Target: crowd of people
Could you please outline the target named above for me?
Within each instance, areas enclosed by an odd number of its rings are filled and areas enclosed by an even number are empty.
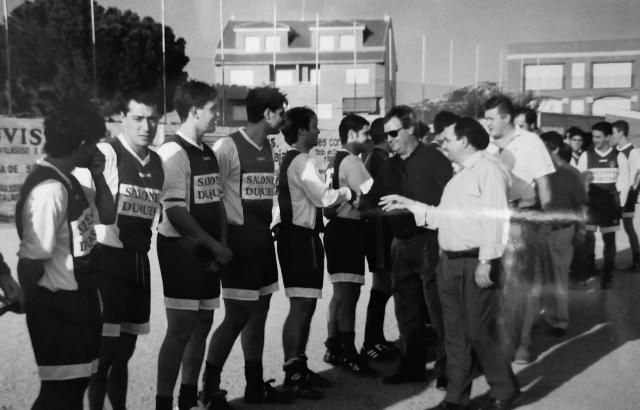
[[[295,399],[319,400],[332,381],[308,368],[306,352],[311,321],[323,288],[325,265],[333,289],[329,306],[324,361],[359,376],[377,376],[369,361],[399,358],[396,370],[381,379],[386,384],[427,381],[426,363],[434,359],[435,387],[446,392],[443,402],[433,409],[468,409],[473,378],[482,371],[491,387],[486,409],[512,409],[521,392],[511,363],[529,363],[533,323],[541,320],[553,336],[563,336],[568,326],[569,281],[584,282],[599,274],[603,291],[612,287],[616,253],[615,234],[621,219],[633,252],[632,272],[640,269],[640,249],[633,224],[640,165],[640,153],[628,139],[629,127],[625,121],[594,123],[590,134],[571,127],[565,134],[537,131],[535,110],[516,108],[506,96],[494,96],[486,102],[483,120],[443,111],[434,118],[433,133],[425,133],[412,108],[401,104],[371,123],[356,114],[345,115],[338,128],[341,144],[324,183],[311,154],[319,135],[317,114],[306,106],[289,108],[286,96],[274,87],[251,88],[246,98],[248,124],[210,147],[202,141],[216,120],[216,89],[206,84],[191,80],[177,87],[173,102],[182,125],[156,150],[150,149],[162,113],[154,92],[127,94],[121,106],[122,133],[104,141],[105,121],[92,105],[73,103],[62,106],[44,119],[45,154],[22,186],[15,219],[20,239],[17,285],[3,261],[0,274],[3,302],[20,301],[25,314],[42,386],[32,409],[81,409],[87,389],[90,410],[102,410],[107,396],[114,410],[126,409],[128,366],[139,336],[149,333],[151,275],[148,255],[154,228],[168,324],[157,362],[156,410],[174,409],[173,395],[180,374],[178,409],[230,409],[220,377],[233,345],[240,338],[244,359],[246,403],[289,403]],[[265,381],[262,357],[271,296],[282,284],[290,305],[282,335],[284,381],[280,389]],[[355,347],[356,309],[368,264],[372,280],[361,349]],[[388,342],[383,333],[386,304],[393,297],[400,342]],[[289,146],[277,173],[268,137],[281,132]],[[594,234],[599,228],[604,244],[602,274],[596,270]],[[220,298],[224,301],[225,317],[207,342]]]

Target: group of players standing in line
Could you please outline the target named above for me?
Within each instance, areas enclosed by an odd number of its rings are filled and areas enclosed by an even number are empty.
[[[501,164],[488,157],[489,134],[474,119],[443,115],[435,125],[449,160],[435,144],[421,144],[415,135],[416,115],[408,106],[398,106],[372,124],[353,113],[344,117],[339,128],[342,147],[336,154],[330,184],[323,183],[308,152],[318,143],[318,116],[305,106],[286,110],[287,98],[274,87],[250,89],[246,101],[248,124],[210,147],[201,140],[216,118],[216,89],[193,80],[178,86],[173,101],[182,125],[157,151],[150,150],[160,116],[153,93],[127,96],[121,109],[123,133],[104,142],[105,122],[93,108],[81,105],[66,105],[45,118],[46,157],[39,161],[22,188],[15,216],[20,240],[18,273],[24,294],[24,309],[42,384],[33,409],[80,409],[88,385],[90,409],[102,409],[107,395],[114,409],[126,409],[127,369],[138,336],[149,332],[150,300],[150,272],[148,256],[154,219],[160,211],[157,245],[165,299],[167,331],[158,356],[156,410],[173,409],[173,392],[181,370],[178,409],[192,409],[199,401],[212,410],[230,408],[220,384],[223,367],[238,336],[245,357],[246,403],[288,403],[294,398],[319,399],[332,382],[307,368],[306,346],[317,299],[322,296],[325,253],[333,292],[329,308],[325,361],[359,374],[376,375],[366,361],[395,354],[395,346],[385,340],[382,330],[386,303],[393,293],[401,343],[399,368],[382,382],[399,383],[425,380],[426,345],[430,337],[435,344],[437,385],[448,393],[438,408],[467,408],[474,360],[480,360],[495,397],[487,408],[509,408],[520,392],[509,363],[528,341],[527,325],[537,280],[530,246],[539,246],[543,230],[531,218],[510,218],[524,246],[510,253],[515,265],[498,270],[507,243],[500,233],[509,221],[508,210],[552,210],[552,184],[546,177],[559,168],[526,131],[514,128],[512,104],[503,96],[489,101],[486,114]],[[606,148],[611,126],[594,125],[595,150],[584,153],[577,166],[588,173],[590,225],[600,226],[605,240],[603,289],[610,285],[616,246],[607,235],[619,217],[618,194],[629,192],[626,156]],[[285,379],[281,390],[264,381],[262,364],[265,324],[272,294],[279,289],[276,250],[290,307],[283,329]],[[443,269],[436,270],[441,246],[448,269],[470,272],[481,293],[462,293],[488,315],[465,329],[453,316],[461,314],[468,326],[473,321],[451,304],[453,296],[440,283]],[[452,198],[438,207],[449,184],[473,200],[498,193],[475,207],[487,213],[461,227],[459,222],[447,224]],[[374,276],[361,352],[355,348],[355,311],[365,273],[365,254]],[[501,311],[496,302],[499,293],[509,299],[508,277],[515,278],[512,295],[515,336],[505,338],[494,329]],[[291,148],[284,156],[277,177],[268,136],[281,132]],[[559,209],[575,216],[551,223],[552,231],[576,228],[580,204]],[[477,171],[497,176],[497,182],[479,181],[480,193],[465,192],[467,178],[478,178]],[[225,303],[225,318],[205,346],[221,296]],[[561,320],[551,326],[567,328],[566,300],[555,311]],[[542,136],[551,152],[563,151],[555,136]],[[375,144],[365,163],[360,158],[370,137]],[[522,155],[539,155],[541,163],[523,164]],[[567,265],[549,257],[551,270]],[[481,156],[481,166],[470,166],[467,160]],[[475,356],[460,346],[461,341],[468,340]],[[475,171],[454,173],[450,160],[460,168]],[[204,360],[201,396],[197,384]],[[473,268],[455,264],[475,260]]]

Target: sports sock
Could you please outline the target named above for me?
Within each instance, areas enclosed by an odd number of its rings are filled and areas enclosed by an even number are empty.
[[[247,385],[251,384],[254,385],[258,384],[259,385],[263,383],[263,366],[261,361],[255,360],[250,360],[245,362],[245,367],[244,369]]]
[[[156,395],[156,410],[173,410],[173,404],[172,397],[163,396],[159,395]]]
[[[185,384],[181,384],[179,391],[178,402],[178,406],[179,410],[188,410],[198,405],[197,400],[197,385]]]
[[[368,347],[385,341],[383,327],[384,329],[384,321],[386,305],[390,297],[390,295],[375,289],[370,290],[370,298],[367,309],[367,314],[365,328],[364,340],[363,345]]]
[[[205,364],[205,368],[203,376],[203,391],[205,400],[209,400],[213,394],[220,390],[220,382],[222,367],[213,364],[206,360]]]

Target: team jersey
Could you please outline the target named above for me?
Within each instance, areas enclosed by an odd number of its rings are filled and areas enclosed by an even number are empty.
[[[581,171],[588,171],[592,174],[593,179],[589,185],[589,195],[590,201],[612,197],[617,197],[619,191],[621,197],[620,201],[623,205],[629,189],[628,178],[628,170],[626,158],[622,153],[610,148],[604,152],[600,152],[593,148],[583,153],[578,164]]]
[[[221,228],[221,200],[223,196],[222,185],[220,178],[218,163],[212,150],[205,143],[198,146],[179,134],[167,138],[159,151],[162,161],[165,178],[162,197],[163,212],[158,229],[159,233],[168,237],[177,237],[181,236],[166,216],[166,210],[174,206],[184,206],[190,214],[206,232],[216,239],[220,238]]]
[[[332,178],[332,189],[338,189],[341,187],[346,187],[358,194],[367,194],[373,185],[373,180],[367,170],[362,160],[357,156],[344,149],[340,149],[334,158],[334,164]],[[360,212],[349,202],[345,202],[335,209],[336,216],[342,218],[360,220]]]
[[[117,213],[115,223],[111,225],[97,225],[96,230],[98,242],[112,247],[133,249],[145,252],[149,251],[151,238],[151,227],[160,207],[160,199],[164,178],[161,160],[158,154],[150,150],[144,159],[140,158],[121,135],[97,146],[105,157],[105,165],[104,176],[115,200]]]
[[[45,161],[41,161],[28,176],[21,188],[15,217],[18,234],[21,240],[18,256],[22,259],[44,260],[44,273],[38,284],[52,291],[65,290],[75,290],[95,287],[95,270],[92,266],[91,253],[97,241],[94,226],[94,214],[81,185],[74,176],[64,174],[53,165]]]
[[[214,151],[220,166],[221,178],[224,182],[224,203],[229,223],[236,225],[263,227],[269,227],[272,219],[272,209],[275,186],[274,165],[271,146],[267,140],[260,148],[249,138],[243,128],[227,137],[218,140],[214,146]]]

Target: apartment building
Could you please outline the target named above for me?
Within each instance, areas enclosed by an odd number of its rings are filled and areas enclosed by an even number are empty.
[[[640,110],[640,39],[629,39],[625,40],[604,40],[561,42],[519,43],[509,45],[507,59],[507,82],[505,88],[512,93],[518,94],[530,92],[542,101],[540,110],[546,112],[585,115],[603,116],[612,111],[625,110]]]

